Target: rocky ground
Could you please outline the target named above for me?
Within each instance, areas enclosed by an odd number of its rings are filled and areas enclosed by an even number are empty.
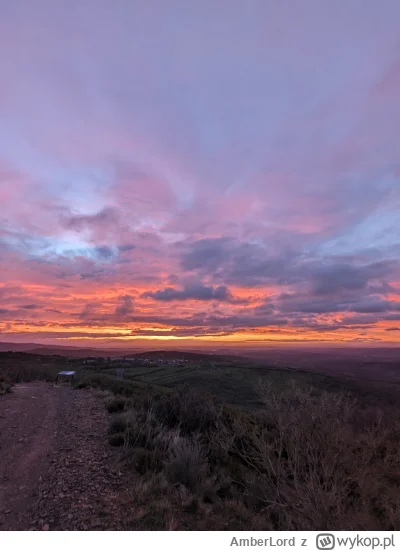
[[[84,390],[74,390],[68,385],[54,385],[50,383],[30,383],[25,385],[17,385],[11,394],[0,397],[0,530],[122,530],[128,528],[129,506],[124,499],[124,490],[128,487],[126,475],[107,442],[108,416],[103,399],[92,391]]]

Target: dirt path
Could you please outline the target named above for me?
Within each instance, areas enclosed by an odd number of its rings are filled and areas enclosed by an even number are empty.
[[[119,469],[114,455],[107,442],[108,419],[103,400],[87,390],[74,390],[68,386],[55,386],[49,383],[31,383],[24,385],[17,385],[11,394],[0,397],[0,530],[124,530],[127,511],[123,498],[124,492],[125,476]]]

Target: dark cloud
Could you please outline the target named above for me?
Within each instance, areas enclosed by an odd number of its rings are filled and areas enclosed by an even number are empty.
[[[380,319],[384,319],[384,316],[375,314],[365,314],[357,313],[359,314],[349,315],[344,318],[344,322],[350,326],[354,326],[355,327],[359,325],[364,325],[364,326],[373,324],[377,323]]]
[[[91,320],[98,316],[99,312],[99,308],[101,307],[101,303],[100,303],[96,301],[93,301],[86,304],[83,309],[78,315],[78,317],[84,320],[92,321]]]
[[[230,334],[230,332],[225,332],[218,329],[208,328],[200,328],[174,328],[171,330],[159,330],[137,329],[132,330],[130,334],[133,336],[150,336],[154,337],[158,336],[179,337],[189,337],[226,336]]]
[[[188,285],[182,290],[178,290],[174,288],[170,287],[152,292],[147,292],[142,295],[142,297],[161,301],[188,300],[199,300],[206,301],[210,300],[227,301],[233,300],[231,294],[228,288],[224,286],[211,287],[200,284],[196,285]]]
[[[368,283],[373,280],[377,280],[388,277],[397,267],[399,263],[388,260],[361,265],[339,262],[332,259],[320,266],[313,266],[310,275],[312,279],[312,292],[317,295],[333,294],[344,290],[355,291],[366,289]],[[374,285],[382,292],[386,291],[390,288],[386,282],[379,282]]]
[[[347,311],[350,304],[344,301],[314,299],[304,294],[298,294],[294,293],[292,294],[287,294],[281,295],[280,299],[277,304],[279,309],[282,313],[287,313],[318,314],[323,314],[333,312]]]
[[[118,298],[118,303],[115,310],[115,313],[118,318],[125,317],[133,312],[133,300],[132,296],[128,295],[123,295]]]
[[[181,243],[181,265],[184,270],[191,270],[203,275],[210,275],[229,284],[255,286],[264,284],[269,281],[274,281],[278,283],[293,283],[299,280],[295,260],[301,256],[293,250],[287,247],[277,252],[268,249],[265,245],[239,241],[231,237],[215,239],[203,239],[190,243]]]
[[[135,323],[147,323],[179,327],[196,328],[206,330],[230,331],[234,332],[248,328],[266,327],[273,326],[282,326],[287,325],[288,321],[284,317],[277,315],[263,316],[252,314],[240,313],[236,315],[217,315],[206,312],[198,312],[198,313],[185,317],[137,315],[131,316],[126,320]]]
[[[344,297],[324,298],[309,296],[305,294],[287,293],[280,295],[277,304],[281,312],[286,313],[321,314],[325,314],[341,312],[353,312],[362,314],[375,313],[383,313],[391,311],[396,311],[400,309],[400,304],[394,301],[385,300],[378,296],[373,296],[363,295],[359,293],[353,294],[348,292]]]
[[[119,252],[122,253],[130,252],[136,248],[136,246],[132,244],[128,244],[126,245],[122,245],[118,247]]]
[[[366,297],[358,303],[352,305],[351,310],[358,313],[382,313],[390,311],[400,311],[400,304],[394,301],[384,300],[379,297]]]
[[[117,224],[118,220],[118,215],[116,210],[111,208],[106,208],[95,214],[91,215],[73,215],[66,217],[62,217],[62,223],[65,228],[80,232],[85,229],[94,227],[98,226],[102,226],[105,224]]]
[[[377,261],[359,260],[356,255],[344,257],[324,257],[319,254],[306,254],[289,247],[277,248],[275,244],[264,241],[258,243],[237,241],[237,239],[225,237],[216,239],[202,239],[191,243],[183,242],[178,245],[182,268],[203,276],[212,277],[214,281],[225,285],[260,286],[268,284],[307,286],[308,302],[322,296],[330,296],[348,292],[357,294],[364,290],[368,294],[385,294],[395,291],[388,281],[399,269],[399,260],[389,259]],[[318,303],[314,305],[304,305],[304,311],[329,311],[329,307]],[[339,311],[342,305],[338,304],[331,311]]]
[[[111,247],[105,246],[99,246],[94,248],[94,250],[95,256],[103,260],[109,260],[113,258],[114,257],[114,253]]]
[[[385,314],[383,317],[384,320],[391,321],[400,321],[400,313],[391,313],[389,314]],[[398,310],[398,308],[395,309]]]
[[[184,270],[195,270],[211,272],[217,270],[221,265],[223,263],[229,259],[231,247],[233,243],[231,238],[227,237],[228,238],[208,239],[201,239],[191,244],[186,247],[182,244],[186,250],[182,253],[181,260],[182,266]]]
[[[387,282],[381,281],[383,282],[378,282],[369,284],[367,289],[369,294],[378,295],[396,294],[394,295],[400,294],[398,290]]]

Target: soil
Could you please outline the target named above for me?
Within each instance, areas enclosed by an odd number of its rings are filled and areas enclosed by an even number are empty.
[[[16,385],[11,393],[0,397],[0,530],[125,530],[129,514],[129,505],[124,499],[124,490],[127,486],[129,473],[124,473],[121,464],[107,440],[108,418],[103,399],[90,390],[76,390],[65,384],[56,385],[42,382]]]

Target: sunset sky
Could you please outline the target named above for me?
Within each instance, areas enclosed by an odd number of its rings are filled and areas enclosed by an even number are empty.
[[[204,345],[208,343],[251,344],[303,341],[400,343],[400,2],[396,0],[201,0],[0,0],[0,340],[81,346],[103,345],[128,346],[149,342]]]

